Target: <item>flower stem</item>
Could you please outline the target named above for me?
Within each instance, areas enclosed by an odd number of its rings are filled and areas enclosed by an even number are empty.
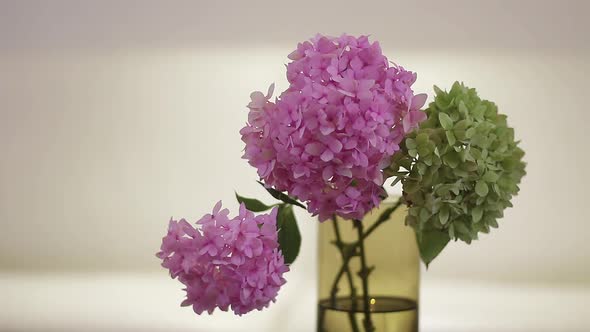
[[[363,226],[362,221],[358,220],[354,220],[355,227],[357,228],[358,237],[359,239],[357,243],[359,243],[361,266],[361,270],[359,274],[362,280],[363,292],[363,302],[364,316],[363,324],[366,332],[372,332],[376,330],[372,322],[370,305],[369,292],[368,278],[370,271],[367,265],[364,244],[363,230]]]
[[[376,222],[371,225],[363,234],[361,239],[354,246],[358,246],[360,241],[364,240],[367,237],[374,231],[382,224],[388,220],[390,219],[388,218],[384,218],[386,219],[380,219]],[[392,210],[392,215],[402,204],[402,203],[401,199],[393,205]]]
[[[366,238],[382,224],[390,218],[385,218],[383,219],[379,219],[368,228],[363,234],[361,239],[353,244],[349,249],[349,254],[343,256],[343,263],[340,269],[336,275],[335,279],[332,285],[331,294],[337,294],[337,286],[340,280],[346,271],[350,271],[348,265],[350,260],[353,256],[360,244],[360,241],[362,241]],[[391,213],[395,213],[395,212],[402,204],[401,200],[396,202]],[[334,298],[332,298],[332,302],[334,302]]]
[[[344,250],[341,234],[339,229],[338,222],[335,216],[333,216],[332,220],[334,231],[336,238],[336,245],[341,255],[343,262],[347,261],[347,255]],[[353,278],[352,274],[349,267],[347,263],[343,264],[344,268],[341,273],[345,273],[347,277],[348,282],[350,291],[350,296],[352,300],[353,306],[356,305],[356,289],[354,285]],[[338,283],[341,276],[334,280],[334,284],[332,286],[330,296],[332,305],[334,306],[336,302],[336,295],[338,291]],[[353,312],[348,313],[350,323],[352,328],[353,332],[360,332]]]
[[[347,255],[344,250],[341,234],[339,228],[338,223],[335,217],[332,217],[334,231],[336,238],[336,245],[340,252],[343,262],[346,261],[346,257]],[[343,264],[344,268],[343,270],[346,275],[348,281],[351,297],[356,298],[356,289],[354,285],[351,271],[348,264]],[[334,280],[336,283],[332,286],[331,293],[331,300],[333,304],[335,301],[335,297],[338,291],[337,282],[339,280]]]

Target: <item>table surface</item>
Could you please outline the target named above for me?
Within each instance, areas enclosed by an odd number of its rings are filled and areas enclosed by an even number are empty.
[[[290,286],[282,289],[277,302],[268,309],[239,317],[226,313],[198,316],[194,315],[189,308],[179,308],[182,295],[180,284],[166,277],[165,273],[19,273],[0,272],[0,331],[45,331],[53,329],[63,331],[123,331],[128,330],[213,332],[218,331],[313,331],[315,319],[315,289],[313,280],[290,280]],[[421,331],[426,332],[547,331],[590,331],[590,288],[586,286],[571,286],[565,287],[483,283],[479,282],[448,282],[426,281],[422,283],[420,317]]]

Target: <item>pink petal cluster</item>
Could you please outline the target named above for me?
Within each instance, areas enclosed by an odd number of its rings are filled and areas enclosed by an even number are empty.
[[[170,221],[167,235],[162,239],[161,251],[156,255],[163,260],[162,266],[170,271],[171,278],[178,278],[186,287],[187,298],[182,302],[182,306],[192,306],[195,313],[200,314],[205,311],[212,313],[216,307],[226,312],[230,306],[235,314],[241,315],[255,309],[261,310],[275,300],[280,287],[286,282],[282,275],[289,270],[278,247],[276,223],[277,213],[276,207],[270,214],[261,214],[256,216],[241,204],[239,215],[232,219],[228,217],[229,211],[221,208],[221,201],[214,208],[213,212],[202,217],[195,228],[184,219]]]
[[[426,94],[415,95],[411,87],[416,79],[416,75],[400,66],[390,65],[377,42],[370,43],[367,36],[356,37],[345,35],[337,38],[318,35],[313,39],[300,44],[289,56],[292,61],[287,66],[287,79],[291,85],[274,102],[270,101],[274,85],[265,96],[262,92],[252,92],[247,125],[241,131],[242,139],[246,144],[244,158],[258,170],[258,174],[267,185],[288,193],[307,203],[309,211],[323,221],[334,215],[349,219],[360,219],[370,210],[379,204],[384,191],[382,187],[384,180],[382,170],[389,165],[390,158],[399,148],[399,144],[405,135],[427,117],[420,109],[426,100]]]

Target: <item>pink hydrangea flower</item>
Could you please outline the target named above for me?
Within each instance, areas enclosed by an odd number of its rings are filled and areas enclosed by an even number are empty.
[[[195,228],[185,220],[170,220],[168,232],[162,241],[161,250],[156,256],[163,260],[162,266],[168,269],[172,278],[176,278],[186,286],[187,298],[182,302],[182,306],[192,306],[195,313],[200,314],[205,311],[211,313],[217,308],[226,311],[231,307],[234,313],[240,315],[247,313],[254,309],[261,310],[274,302],[280,288],[286,282],[282,275],[289,270],[279,249],[276,226],[277,208],[273,209],[269,214],[260,214],[256,216],[241,204],[239,215],[231,219],[228,217],[229,211],[221,208],[221,202],[217,202],[212,213],[202,217]]]
[[[334,215],[349,219],[360,219],[370,210],[379,204],[384,191],[382,187],[384,180],[382,170],[388,166],[391,157],[399,148],[399,144],[406,133],[414,129],[427,116],[420,110],[426,99],[426,94],[415,95],[411,87],[416,79],[416,75],[400,66],[390,65],[377,42],[371,43],[365,35],[358,38],[346,35],[337,38],[318,35],[312,40],[301,43],[289,56],[292,61],[287,66],[287,79],[291,85],[274,102],[270,101],[274,85],[265,96],[262,92],[252,92],[247,125],[241,130],[242,139],[246,144],[244,158],[258,170],[258,174],[267,185],[288,193],[307,203],[309,211],[323,221]]]

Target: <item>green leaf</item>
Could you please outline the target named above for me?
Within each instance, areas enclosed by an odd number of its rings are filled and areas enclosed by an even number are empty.
[[[454,130],[465,130],[468,126],[470,124],[468,120],[467,119],[463,119],[456,123],[454,127]]]
[[[434,102],[437,107],[442,110],[446,110],[450,107],[450,103],[446,100],[443,98],[435,98]]]
[[[449,145],[454,145],[456,141],[455,135],[454,135],[452,131],[445,131],[446,135]]]
[[[433,86],[433,90],[434,90],[436,95],[444,94],[444,93],[440,88],[435,85]]]
[[[446,130],[449,130],[453,128],[453,120],[445,113],[439,113],[438,117],[442,127]]]
[[[463,234],[469,234],[469,229],[462,221],[458,221],[454,223],[455,228],[458,233]]]
[[[415,140],[410,138],[407,138],[405,142],[407,149],[416,149],[417,145]]]
[[[497,173],[490,171],[488,171],[483,175],[482,180],[487,181],[485,182],[490,182],[494,183],[498,180],[499,176]]]
[[[473,220],[474,223],[478,223],[482,218],[483,213],[483,209],[482,206],[476,206],[472,211],[471,213]]]
[[[424,144],[425,145],[420,145],[417,150],[419,155],[422,157],[424,157],[430,155],[432,151],[429,149],[428,145]]]
[[[266,211],[272,208],[272,206],[269,206],[256,199],[243,197],[235,193],[236,198],[239,203],[244,203],[247,209],[253,212],[259,212]]]
[[[449,210],[447,206],[446,205],[442,207],[439,212],[439,220],[441,224],[441,225],[445,225],[447,222],[449,218]]]
[[[479,120],[482,120],[484,115],[485,110],[486,112],[486,107],[483,105],[478,105],[477,107],[473,108],[471,113],[473,117]]]
[[[419,216],[419,220],[421,223],[425,223],[430,217],[430,213],[429,212],[426,208],[422,208],[420,211]]]
[[[424,133],[421,133],[417,135],[416,139],[416,143],[418,146],[421,145],[427,144],[429,140],[429,138],[428,134]]]
[[[490,218],[488,222],[489,226],[493,227],[494,228],[498,228],[499,225],[498,224],[495,218]]]
[[[469,111],[466,106],[464,102],[462,101],[461,100],[458,106],[458,109],[461,114],[466,115],[470,112]]]
[[[459,168],[455,168],[454,170],[453,168],[453,174],[459,177],[465,177],[469,176],[469,173],[466,171]]]
[[[418,171],[420,175],[424,175],[426,172],[428,168],[429,167],[425,164],[423,163],[419,163],[415,166],[417,166]]]
[[[466,160],[468,160],[463,165],[463,167],[466,171],[471,172],[476,171],[478,167],[476,163],[472,160],[469,160],[468,155],[469,157],[469,154],[465,154]]]
[[[484,134],[476,133],[471,138],[471,144],[477,146],[482,146],[487,140],[486,136],[482,135]]]
[[[431,262],[435,259],[446,246],[450,240],[449,235],[445,232],[438,230],[431,230],[427,231],[423,231],[418,237],[418,244],[421,258],[426,265],[428,267]]]
[[[306,209],[306,207],[295,199],[275,189],[268,187],[266,187],[264,183],[263,183],[259,181],[257,182],[262,185],[273,197],[285,203],[295,205],[304,209]]]
[[[500,193],[501,191],[499,186],[497,185],[499,184],[494,183],[492,186],[493,189],[496,193]]]
[[[301,237],[299,229],[292,209],[292,205],[288,204],[280,204],[278,212],[277,219],[278,239],[279,245],[285,260],[285,264],[292,264],[298,255],[300,250],[301,242]]]
[[[477,182],[475,186],[475,191],[479,196],[484,197],[488,194],[489,190],[489,189],[487,185],[484,181],[481,180]]]
[[[452,168],[456,168],[459,164],[461,162],[459,154],[453,151],[451,151],[443,156],[443,162],[448,165]]]

